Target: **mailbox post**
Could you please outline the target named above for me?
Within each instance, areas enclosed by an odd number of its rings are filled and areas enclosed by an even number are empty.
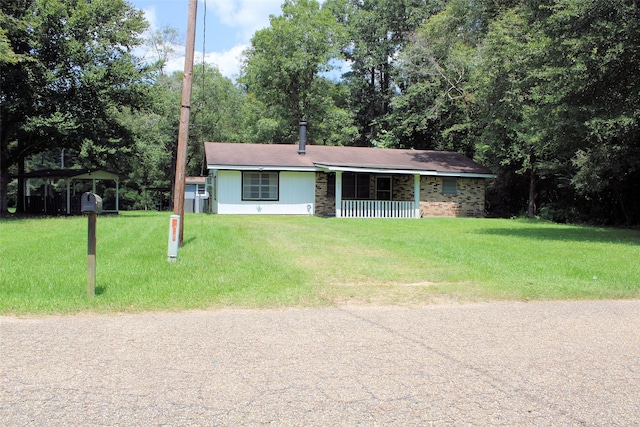
[[[95,295],[96,277],[96,233],[97,215],[102,211],[102,200],[100,196],[90,192],[87,192],[82,195],[81,204],[81,212],[88,214],[88,243],[87,294],[87,298],[93,298]]]

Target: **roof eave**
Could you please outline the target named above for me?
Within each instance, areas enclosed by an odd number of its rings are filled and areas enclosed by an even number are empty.
[[[314,172],[318,169],[314,167],[303,166],[265,165],[231,165],[209,164],[208,167],[209,170],[228,170],[251,171],[291,171],[310,172]]]
[[[375,173],[380,174],[401,174],[410,175],[433,176],[446,176],[472,178],[483,178],[487,179],[497,177],[493,174],[469,172],[443,171],[429,170],[406,169],[384,168],[349,166],[340,166],[324,164],[315,164],[321,170],[334,172],[338,171],[345,172]]]

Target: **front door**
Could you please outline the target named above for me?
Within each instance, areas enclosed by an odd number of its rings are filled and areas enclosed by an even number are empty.
[[[376,200],[392,200],[392,182],[390,176],[376,176]]]

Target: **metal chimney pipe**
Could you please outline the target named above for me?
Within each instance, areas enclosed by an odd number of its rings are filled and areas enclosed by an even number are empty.
[[[307,122],[305,121],[300,121],[299,126],[299,145],[298,154],[301,155],[305,155],[306,153],[307,131]]]

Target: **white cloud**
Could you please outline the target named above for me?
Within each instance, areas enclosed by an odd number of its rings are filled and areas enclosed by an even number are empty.
[[[235,80],[238,76],[240,72],[242,52],[247,49],[250,45],[237,45],[228,51],[220,53],[216,52],[210,52],[205,55],[205,62],[216,65],[220,71],[222,75]],[[200,55],[200,61],[203,59]]]
[[[208,51],[205,55],[205,61],[210,64],[216,65],[224,76],[233,79],[238,77],[240,70],[242,52],[249,47],[250,40],[256,31],[269,26],[269,15],[281,15],[281,5],[284,0],[207,0],[208,13],[214,14],[218,22],[233,29],[236,33],[237,44],[226,51]],[[184,70],[185,52],[184,45],[173,45],[174,53],[165,66],[165,72],[170,73]],[[156,7],[152,5],[142,9],[150,27],[142,37],[147,37],[163,25],[158,19]],[[153,53],[147,48],[138,48],[136,54],[148,61],[154,61]],[[194,67],[202,62],[202,52],[195,51]],[[203,9],[199,5],[199,14]]]
[[[168,74],[172,74],[174,72],[179,71],[183,71],[184,69],[185,55],[184,50],[185,50],[184,46],[180,47],[181,51],[177,51],[178,53],[168,60],[165,65],[164,72]]]
[[[205,56],[205,63],[217,66],[222,75],[226,77],[234,80],[238,77],[240,70],[242,52],[250,46],[247,45],[238,45],[225,52],[208,52]],[[165,72],[169,74],[178,71],[183,71],[185,58],[184,53],[184,47],[180,47],[176,46],[176,55],[168,61],[165,68]],[[202,65],[202,52],[195,52],[194,63],[194,68]]]
[[[145,18],[149,24],[149,27],[146,32],[153,31],[157,29],[158,27],[158,22],[156,10],[155,6],[150,6],[150,7],[142,9]]]
[[[281,12],[281,5],[284,0],[207,0],[207,7],[211,7],[221,23],[233,28],[237,28],[243,43],[247,43],[256,31],[269,26],[269,15],[279,15]]]

